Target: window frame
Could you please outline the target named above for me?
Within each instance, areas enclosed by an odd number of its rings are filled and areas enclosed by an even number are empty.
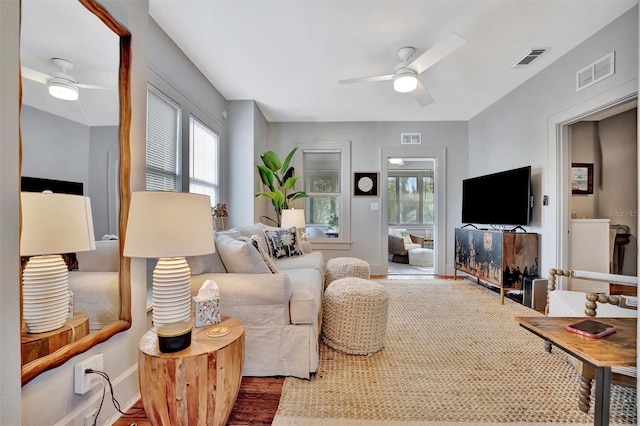
[[[296,169],[302,171],[296,175],[301,176],[301,182],[296,183],[297,190],[304,190],[304,181],[306,178],[306,172],[304,168],[303,154],[306,152],[315,152],[319,153],[328,152],[340,152],[340,192],[338,198],[340,206],[339,223],[339,234],[338,238],[309,238],[308,240],[312,246],[321,249],[350,249],[351,241],[351,222],[350,218],[351,202],[350,194],[351,190],[350,168],[351,160],[351,141],[332,141],[326,142],[305,143],[297,144],[298,150],[295,157],[294,162]],[[305,199],[296,200],[294,208],[305,208],[306,203]],[[338,193],[323,193],[318,196],[333,196]]]
[[[429,223],[424,223],[424,194],[425,178],[431,177],[432,181],[433,193],[435,198],[435,189],[434,185],[435,177],[435,170],[431,169],[423,170],[389,170],[387,177],[387,192],[388,190],[388,182],[390,178],[396,178],[396,190],[397,196],[395,200],[396,212],[396,218],[398,221],[391,222],[388,212],[389,206],[387,201],[387,218],[389,227],[433,227],[435,222],[435,205],[432,207],[434,220]],[[411,178],[413,177],[417,178],[417,185],[416,192],[418,195],[418,208],[416,214],[417,221],[415,223],[403,222],[400,221],[400,207],[401,201],[399,195],[400,178]]]

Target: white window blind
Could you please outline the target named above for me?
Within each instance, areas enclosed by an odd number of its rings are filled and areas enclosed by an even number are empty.
[[[147,101],[147,130],[146,153],[146,190],[173,190],[178,188],[180,169],[180,152],[179,147],[180,135],[181,107],[153,87],[149,86]]]
[[[212,208],[218,201],[218,169],[219,136],[215,132],[193,117],[190,117],[190,169],[189,192],[207,195],[211,197],[211,202]]]

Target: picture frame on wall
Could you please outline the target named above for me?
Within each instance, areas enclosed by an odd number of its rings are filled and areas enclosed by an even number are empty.
[[[571,188],[572,194],[593,194],[593,163],[572,163],[571,170]]]
[[[354,196],[378,196],[378,172],[354,172]]]

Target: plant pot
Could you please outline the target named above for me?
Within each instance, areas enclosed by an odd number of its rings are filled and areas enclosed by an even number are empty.
[[[213,222],[213,227],[214,231],[224,231],[228,229],[228,217],[214,217],[212,218]]]

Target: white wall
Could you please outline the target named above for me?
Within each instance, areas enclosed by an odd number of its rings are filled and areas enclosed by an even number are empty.
[[[19,95],[18,91],[19,83],[19,0],[6,0],[0,2],[0,26],[2,33],[0,40],[0,123],[0,298],[2,305],[0,312],[0,396],[0,425],[19,425],[21,421],[20,390],[20,345],[19,276],[20,272],[18,258],[19,236],[19,143]]]
[[[556,256],[550,247],[556,245],[555,231],[550,231],[558,220],[555,214],[556,207],[560,201],[554,189],[556,184],[555,163],[548,158],[556,159],[555,152],[551,153],[547,148],[548,133],[555,133],[555,129],[548,129],[548,122],[551,117],[624,85],[633,83],[637,92],[638,64],[638,6],[628,12],[475,117],[469,123],[469,171],[472,176],[528,165],[532,166],[533,177],[534,211],[530,231],[541,233],[540,242],[541,271],[545,271],[554,266]],[[579,92],[575,92],[575,73],[614,50],[616,51],[616,74]],[[544,193],[550,195],[549,206],[541,206]]]
[[[468,174],[469,155],[467,145],[468,131],[467,122],[331,122],[327,123],[268,123],[268,147],[283,156],[299,143],[330,141],[351,141],[351,175],[355,171],[381,171],[382,163],[381,153],[383,148],[392,152],[396,149],[401,150],[403,156],[411,152],[416,157],[425,157],[425,152],[434,147],[443,147],[446,151],[446,217],[437,225],[446,231],[445,241],[440,256],[445,256],[446,271],[438,271],[439,274],[453,274],[453,236],[454,228],[460,225],[461,197],[461,182]],[[357,257],[368,261],[374,274],[387,273],[382,271],[383,259],[388,255],[383,250],[382,238],[386,238],[382,216],[386,202],[382,197],[351,197],[351,246],[349,250],[323,250],[326,259],[343,256]],[[422,145],[412,146],[400,144],[400,135],[404,132],[415,132],[422,133]],[[378,202],[379,210],[375,211],[371,210],[371,202]],[[387,188],[384,182],[380,188]]]
[[[73,391],[73,371],[75,363],[94,353],[104,353],[105,369],[114,383],[115,396],[125,408],[139,398],[137,374],[137,346],[139,338],[146,330],[146,293],[144,285],[146,278],[144,261],[135,258],[132,262],[132,328],[74,358],[61,366],[42,374],[22,388],[11,383],[11,375],[3,374],[0,386],[5,391],[9,386],[18,398],[22,391],[22,415],[0,423],[10,425],[50,425],[57,424],[82,425],[84,414],[98,405],[102,390],[97,388],[83,396],[75,395]],[[132,104],[131,152],[132,164],[131,189],[136,190],[144,189],[144,169],[147,63],[147,39],[148,5],[147,1],[125,2],[114,0],[100,1],[121,24],[128,28],[132,34],[131,94]],[[107,397],[99,419],[100,424],[119,416]],[[19,305],[17,293],[11,298],[2,297],[2,319],[11,309]],[[6,321],[6,327],[2,327],[4,334],[7,328],[19,329],[19,318],[17,310],[11,321]],[[3,251],[2,262],[6,258],[18,259],[17,243],[11,251]],[[16,157],[7,158],[2,157],[2,173],[16,162]],[[2,358],[4,363],[11,362],[20,355],[17,344],[11,356]],[[0,226],[6,226],[8,219],[3,216]],[[3,54],[2,67],[9,59]],[[4,21],[2,43],[5,43],[5,28]],[[18,58],[12,63],[17,71]],[[7,149],[8,143],[2,143],[2,150]],[[11,281],[5,281],[2,288],[6,288]],[[5,8],[6,2],[0,2],[0,8]],[[9,202],[1,203],[3,210]],[[0,96],[4,106],[6,97]],[[17,219],[12,225],[17,229]],[[3,233],[2,244],[6,241]],[[2,178],[2,186],[7,181]],[[13,336],[10,341],[18,341]]]

